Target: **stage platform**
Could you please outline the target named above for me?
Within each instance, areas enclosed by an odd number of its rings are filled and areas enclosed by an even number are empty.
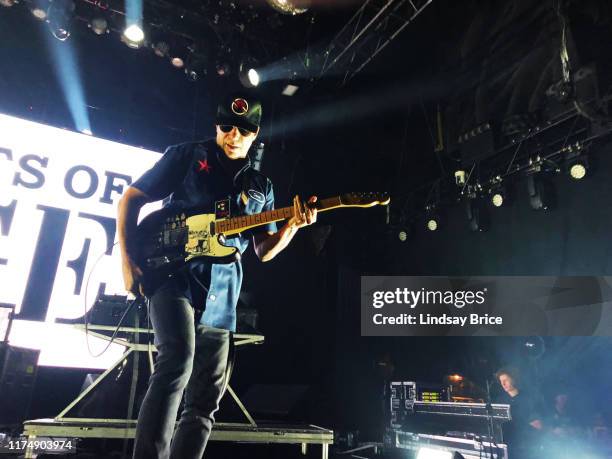
[[[329,453],[329,445],[333,443],[334,436],[333,431],[314,425],[289,425],[260,423],[256,426],[242,423],[216,423],[213,429],[210,440],[215,441],[268,444],[291,444],[300,445],[302,453],[306,453],[308,445],[321,445],[321,459],[328,459]],[[41,419],[24,421],[24,436],[31,440],[42,437],[87,438],[114,439],[133,439],[135,434],[136,422],[116,419],[96,419],[65,418],[61,419]],[[26,454],[26,458],[35,456]]]
[[[85,399],[93,394],[115,369],[138,353],[144,353],[148,355],[150,369],[153,369],[153,354],[156,350],[154,346],[123,340],[120,342],[126,346],[126,352],[54,418],[27,420],[23,422],[23,436],[33,441],[37,438],[46,438],[50,437],[86,439],[134,439],[137,420],[132,418],[134,394],[130,397],[128,419],[110,419],[102,417],[75,417],[75,410]],[[292,444],[299,445],[303,454],[307,453],[308,445],[321,445],[321,459],[329,459],[329,446],[334,440],[334,434],[332,430],[309,424],[293,425],[255,421],[232,387],[228,383],[227,392],[244,415],[248,423],[216,423],[209,440],[214,441],[261,444]],[[263,335],[243,334],[234,334],[234,346],[261,344],[264,340]],[[109,338],[102,333],[115,327],[92,325],[89,333],[104,339]],[[152,333],[152,330],[139,328],[135,327],[121,327],[120,331],[128,334],[139,333]],[[36,457],[32,451],[24,456],[30,458]]]

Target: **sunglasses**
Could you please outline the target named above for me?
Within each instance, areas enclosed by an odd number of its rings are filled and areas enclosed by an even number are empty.
[[[231,125],[219,125],[219,128],[222,132],[227,133],[231,132],[234,127],[236,127],[242,136],[245,137],[255,134],[255,132],[250,131],[244,128]]]

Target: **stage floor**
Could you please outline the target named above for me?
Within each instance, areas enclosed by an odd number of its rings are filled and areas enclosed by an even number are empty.
[[[292,444],[299,445],[305,454],[308,445],[321,445],[321,459],[329,459],[329,445],[333,443],[334,435],[332,430],[313,425],[293,425],[260,423],[256,426],[240,423],[216,423],[209,440],[214,441],[269,444]],[[44,419],[28,420],[24,422],[24,436],[31,440],[42,437],[78,438],[133,439],[135,434],[136,422],[116,419],[94,419],[64,418],[60,420],[52,419]],[[24,457],[36,457],[32,453]]]

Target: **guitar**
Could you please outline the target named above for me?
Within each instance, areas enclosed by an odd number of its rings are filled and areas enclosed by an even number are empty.
[[[240,255],[238,248],[223,244],[228,237],[235,236],[244,231],[273,222],[289,219],[294,215],[294,207],[286,207],[255,214],[223,219],[216,219],[215,214],[205,214],[189,215],[184,212],[178,213],[170,208],[162,209],[150,214],[139,223],[136,236],[141,242],[136,257],[140,267],[145,271],[145,277],[162,272],[169,274],[191,260],[208,259],[215,263],[230,263],[237,260]],[[386,193],[364,192],[355,192],[320,200],[307,206],[315,207],[320,212],[346,207],[369,207],[389,204],[390,198]]]

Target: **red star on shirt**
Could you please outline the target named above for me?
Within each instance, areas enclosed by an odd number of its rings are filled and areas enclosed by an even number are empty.
[[[205,171],[208,173],[210,172],[212,168],[211,167],[208,163],[207,159],[205,160],[198,160],[199,167],[198,172]]]

